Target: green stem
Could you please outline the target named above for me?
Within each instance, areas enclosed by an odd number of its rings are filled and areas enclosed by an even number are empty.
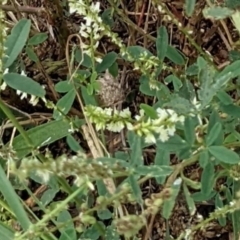
[[[31,140],[26,133],[23,128],[18,122],[15,117],[10,110],[4,103],[0,98],[0,107],[5,114],[10,120],[17,129],[19,132],[23,137],[28,146],[32,148],[33,150],[34,146]]]

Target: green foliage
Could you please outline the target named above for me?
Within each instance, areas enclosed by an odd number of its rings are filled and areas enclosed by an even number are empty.
[[[64,66],[69,72],[61,79],[51,79],[49,71],[58,61],[53,62],[50,68],[41,62],[36,49],[49,39],[48,34],[43,32],[35,33],[31,21],[24,18],[17,22],[5,40],[5,56],[1,63],[4,71],[1,81],[1,89],[5,89],[6,85],[18,94],[20,99],[31,97],[28,102],[34,106],[38,103],[46,110],[51,113],[50,117],[38,126],[29,125],[25,127],[17,114],[12,112],[0,98],[0,105],[2,118],[1,123],[8,119],[18,131],[7,143],[1,143],[0,190],[2,197],[0,203],[6,214],[14,223],[18,221],[22,228],[20,232],[6,221],[0,224],[0,235],[9,240],[14,239],[21,240],[30,238],[51,240],[104,239],[134,239],[146,225],[149,218],[159,213],[167,221],[171,219],[179,194],[184,197],[190,216],[194,217],[199,201],[214,201],[216,210],[208,218],[197,225],[193,226],[194,230],[204,229],[210,220],[217,220],[221,226],[226,226],[230,218],[233,224],[235,238],[238,239],[240,230],[239,217],[239,182],[240,110],[239,101],[240,57],[237,42],[229,53],[230,63],[224,67],[218,67],[198,45],[188,29],[173,18],[174,14],[161,2],[153,2],[156,11],[166,14],[162,25],[157,27],[155,37],[133,23],[115,2],[99,16],[96,5],[94,9],[87,1],[83,1],[81,9],[75,8],[86,16],[87,25],[81,24],[80,31],[84,41],[84,45],[73,46],[68,42],[71,47]],[[202,13],[207,18],[216,21],[230,17],[236,29],[239,30],[239,11],[235,9],[239,1],[225,1],[224,6],[206,5]],[[166,20],[171,19],[171,23],[182,35],[189,46],[195,48],[198,57],[186,56],[173,43]],[[136,36],[131,35],[129,43],[125,44],[112,29],[115,23],[115,15],[133,29]],[[31,207],[26,208],[16,193],[16,189],[25,189],[43,214],[40,219]],[[102,55],[97,51],[101,37],[107,37],[108,41],[113,43],[114,49]],[[33,69],[24,60],[25,55],[42,74],[47,84],[43,87],[39,77],[24,75]],[[191,18],[199,6],[197,1],[185,0],[184,9],[187,17]],[[40,197],[26,186],[26,181],[35,182],[47,187]],[[162,191],[145,194],[143,186],[148,185],[154,178]],[[123,99],[108,105],[101,102],[101,94],[111,97],[119,93]],[[113,136],[121,136],[124,148],[118,150],[110,132],[114,132]],[[140,78],[120,78],[135,69]],[[187,175],[192,168],[198,168],[198,178]],[[128,205],[133,205],[140,211],[127,214]],[[52,146],[60,146],[60,157],[57,151],[51,154]],[[130,107],[122,109],[118,107],[121,100]],[[130,93],[119,83],[120,79],[123,85],[132,86]],[[187,231],[183,231],[179,239],[186,238]],[[132,99],[139,97],[136,101],[127,100],[132,93]],[[139,44],[138,38],[143,39],[143,44]],[[53,76],[58,73],[55,68]],[[58,194],[64,197],[58,199]],[[56,229],[59,236],[55,235]],[[223,26],[221,33],[225,31]]]
[[[7,58],[3,65],[5,69],[11,66],[21,52],[26,43],[27,39],[29,35],[31,24],[30,20],[25,19],[21,19],[14,27],[11,32],[11,33],[7,38],[5,43],[6,51]]]
[[[39,97],[44,97],[45,93],[45,91],[40,84],[34,81],[30,78],[19,74],[17,73],[8,73],[4,75],[3,78],[7,85],[16,90],[18,90],[25,93]]]

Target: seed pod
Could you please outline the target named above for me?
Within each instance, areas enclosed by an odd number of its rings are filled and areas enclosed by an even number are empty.
[[[112,75],[107,71],[106,71],[104,75],[100,77],[97,81],[99,83],[100,87],[98,93],[100,104],[107,107],[112,107],[123,100],[123,91],[120,85],[116,79],[114,79]]]

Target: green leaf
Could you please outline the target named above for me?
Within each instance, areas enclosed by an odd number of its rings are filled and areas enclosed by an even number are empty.
[[[212,146],[208,148],[209,152],[218,160],[225,163],[231,164],[235,164],[239,163],[240,159],[239,160],[239,155],[231,150],[230,150],[223,146]]]
[[[19,74],[17,73],[8,73],[3,75],[3,78],[7,85],[16,90],[20,90],[22,92],[39,97],[44,97],[46,93],[45,91],[40,84],[36,82],[30,78],[27,77]]]
[[[159,166],[160,167],[166,165],[164,166],[169,166],[170,164],[170,154],[169,152],[158,147],[158,144],[157,146],[156,155],[154,160],[155,166]],[[166,177],[164,176],[162,177],[156,177],[156,180],[158,184],[163,184],[165,181]]]
[[[228,105],[221,105],[221,110],[225,113],[226,113],[231,116],[238,118],[240,117],[240,107],[232,104]]]
[[[30,227],[31,223],[26,212],[25,211],[22,204],[20,203],[19,196],[17,195],[8,179],[8,178],[5,174],[4,170],[3,170],[1,164],[0,167],[0,191],[7,202],[11,210],[15,215],[18,221],[22,227],[25,232],[29,227]]]
[[[224,3],[226,7],[233,9],[238,9],[236,8],[240,7],[240,1],[238,0],[225,0]]]
[[[25,50],[30,60],[31,60],[36,63],[37,62],[39,62],[39,59],[35,52],[30,48],[28,47],[27,46]]]
[[[74,88],[74,86],[71,81],[65,80],[67,81],[62,81],[58,82],[55,86],[55,90],[60,93],[64,93],[68,92]]]
[[[156,119],[158,117],[155,109],[152,107],[146,104],[140,104],[140,108],[144,110],[145,114],[152,119]]]
[[[85,86],[81,86],[81,93],[84,100],[85,105],[90,105],[97,106],[97,104],[96,100],[93,95],[89,95],[87,91],[87,88]]]
[[[154,95],[154,97],[156,96],[158,100],[159,105],[160,103],[159,107],[162,107],[163,105],[164,104],[169,101],[170,101],[171,97],[171,95],[170,91],[168,87],[161,83],[159,83],[159,88],[160,88],[157,92],[156,90],[156,95]],[[149,83],[148,86],[149,88]],[[141,88],[141,85],[140,86]]]
[[[216,71],[212,67],[208,66],[201,70],[200,71],[199,78],[201,83],[200,90],[198,90],[198,94],[202,109],[204,108],[211,102],[213,98],[216,94],[219,89],[216,89],[214,86],[214,78]]]
[[[110,74],[115,78],[117,78],[118,74],[119,70],[118,72],[118,66],[117,62],[114,62],[108,69]]]
[[[149,96],[156,96],[157,90],[155,89],[151,89],[149,83],[149,77],[144,75],[142,75],[139,80],[140,82],[140,88],[139,88],[142,93]]]
[[[186,70],[186,74],[189,76],[196,76],[197,75],[199,71],[198,66],[195,62],[194,64],[190,65]]]
[[[47,189],[43,194],[41,197],[41,201],[43,205],[43,206],[47,206],[54,198],[59,190],[53,189]]]
[[[112,226],[108,226],[106,229],[104,239],[107,240],[119,240],[121,239],[117,232],[116,228],[114,227],[116,226],[110,225]]]
[[[185,0],[185,11],[188,17],[191,17],[194,11],[195,3],[196,5],[196,0]]]
[[[223,202],[222,198],[219,193],[215,196],[215,206],[217,209],[221,209],[223,208],[225,204]],[[222,227],[226,226],[226,217],[222,216],[218,218],[218,221],[221,227],[222,225]]]
[[[79,64],[81,61],[81,65],[85,67],[90,68],[92,67],[92,62],[91,57],[84,53],[82,57],[82,55],[81,51],[78,49],[76,49],[75,54],[75,59]],[[83,57],[83,62],[82,60]]]
[[[64,120],[60,120],[58,121],[52,121],[33,128],[27,131],[26,132],[31,140],[34,146],[37,147],[41,146],[45,146],[54,142],[68,135],[69,134],[70,124]],[[31,153],[32,149],[26,148],[26,144],[24,139],[22,135],[18,135],[18,136],[14,138],[12,145],[17,154],[18,157],[21,158],[25,156],[30,153]]]
[[[97,211],[97,213],[98,217],[102,220],[107,220],[112,218],[112,214],[108,209],[105,209]]]
[[[131,152],[131,166],[136,166],[143,165],[142,149],[141,144],[141,138],[136,134],[134,134],[133,141],[131,145],[130,144]]]
[[[185,118],[184,127],[184,135],[186,140],[189,144],[191,146],[194,144],[195,140],[195,124],[196,126],[194,119],[191,117],[187,117]]]
[[[118,55],[116,54],[118,53],[112,52],[109,53],[105,56],[104,57],[102,60],[102,62],[97,65],[96,68],[97,73],[100,73],[105,71],[113,65],[116,61]]]
[[[164,199],[164,202],[162,210],[162,215],[165,219],[169,219],[170,217],[175,204],[175,201],[178,195],[179,191],[181,187],[181,179],[179,178],[177,179],[176,179],[172,187],[171,188],[171,195],[166,199]]]
[[[127,50],[128,54],[123,54],[125,55],[122,57],[126,60],[131,62],[135,60],[140,60],[138,59],[144,56],[146,58],[152,56],[152,53],[148,50],[140,46],[130,46],[125,50]],[[129,54],[130,55],[130,59],[128,55]]]
[[[6,225],[2,222],[0,222],[0,234],[2,237],[2,239],[7,240],[12,240],[16,237],[14,237],[14,233],[13,230],[10,229],[9,226]]]
[[[231,16],[234,12],[234,11],[230,9],[225,7],[215,6],[213,7],[209,7],[204,9],[203,12],[204,17],[207,18],[218,20],[226,18]]]
[[[228,105],[233,103],[233,99],[229,96],[230,95],[225,92],[226,91],[220,90],[217,94],[218,99],[225,105]]]
[[[190,112],[191,114],[193,109],[194,111],[194,107],[192,103],[188,100],[184,98],[177,95],[172,95],[170,101],[164,104],[164,108],[165,107],[173,109],[176,113],[186,115],[188,115]]]
[[[171,136],[169,140],[165,142],[161,142],[159,139],[157,142],[157,146],[162,149],[167,151],[174,152],[178,151],[184,148],[188,147],[188,143],[183,139],[180,136],[176,135],[172,137]]]
[[[164,82],[167,84],[172,83],[174,87],[174,89],[176,92],[179,91],[179,90],[182,86],[182,82],[179,78],[172,74],[168,76],[164,79]]]
[[[173,172],[173,168],[169,166],[162,166],[153,165],[149,166],[137,166],[134,170],[136,173],[137,174],[144,176],[149,175],[153,177],[164,177],[169,175]]]
[[[208,163],[210,159],[209,158],[209,154],[208,150],[204,149],[204,150],[200,152],[199,159],[199,163],[202,168],[205,168]]]
[[[190,216],[193,216],[195,214],[196,210],[196,208],[193,198],[192,198],[190,193],[186,185],[187,184],[183,184],[183,187],[184,193],[188,207],[190,214]]]
[[[81,234],[80,238],[77,239],[89,240],[87,239],[92,240],[98,240],[100,238],[101,234],[102,226],[101,228],[97,225],[101,225],[99,223],[95,223],[95,224],[89,227]]]
[[[77,141],[76,141],[74,137],[70,135],[68,135],[66,141],[67,139],[67,143],[71,150],[75,152],[80,152],[78,151],[83,152],[84,152],[84,151]]]
[[[181,159],[185,159],[190,158],[192,154],[192,150],[190,146],[188,144],[188,146],[180,150],[177,154],[178,158]]]
[[[214,173],[215,171],[214,166],[212,162],[208,162],[208,164],[204,167],[201,178],[201,193],[207,197],[208,196],[209,196],[213,189],[214,183],[215,185],[214,177]]]
[[[56,105],[57,109],[54,109],[53,116],[53,118],[58,119],[62,118],[64,113],[66,115],[70,110],[74,101],[76,94],[75,89],[73,89],[68,92],[58,101]],[[60,113],[58,110],[59,108],[61,111]]]
[[[60,228],[59,231],[61,232],[61,236],[60,236],[59,240],[77,240],[77,235],[76,233],[74,224],[72,218],[70,214],[67,210],[63,210],[59,215],[57,219],[57,221],[59,224],[63,224],[64,222],[64,228]]]
[[[114,21],[112,15],[112,8],[109,8],[107,9],[103,12],[101,16],[103,23],[109,26],[109,27],[113,27],[114,23]]]
[[[141,188],[140,187],[135,176],[134,175],[130,175],[128,178],[129,183],[132,190],[134,196],[137,202],[141,205],[143,203],[142,196]]]
[[[238,209],[237,209],[233,212],[232,217],[233,230],[234,234],[233,239],[239,239],[240,235],[240,217],[239,219],[240,214],[240,210]],[[233,181],[232,194],[234,199],[237,199],[238,197],[238,195],[240,191],[240,181],[235,180]]]
[[[38,33],[36,34],[28,40],[27,44],[30,45],[38,45],[42,43],[46,40],[47,40],[48,36],[48,34],[46,33]]]
[[[5,69],[11,66],[21,52],[26,42],[29,35],[31,25],[31,21],[27,19],[21,19],[13,28],[11,31],[11,33],[7,38],[5,43],[6,51],[6,55],[8,56],[6,62],[4,62],[4,69]]]
[[[207,146],[210,146],[214,144],[216,140],[220,137],[220,139],[223,133],[222,124],[220,122],[216,122],[214,126],[212,127],[210,131],[207,135],[206,138],[206,142]]]
[[[181,53],[175,48],[171,46],[168,46],[166,54],[166,57],[174,63],[180,65],[184,65],[185,63],[185,61]]]
[[[158,58],[162,61],[163,61],[166,55],[168,47],[168,34],[167,30],[165,26],[162,26],[158,29],[156,42],[157,54]]]
[[[229,57],[230,61],[234,62],[235,61],[240,60],[240,55],[239,51],[235,50],[231,50],[230,52],[229,50]]]
[[[215,196],[216,192],[214,191],[213,190],[210,194],[210,195],[207,196],[205,195],[201,192],[196,192],[192,194],[192,197],[196,203],[197,202],[207,201],[211,199]]]
[[[224,70],[218,74],[217,73],[216,79],[220,79],[228,74],[232,74],[230,75],[232,79],[233,78],[234,78],[239,76],[240,74],[240,60],[238,60],[234,62],[224,68]]]

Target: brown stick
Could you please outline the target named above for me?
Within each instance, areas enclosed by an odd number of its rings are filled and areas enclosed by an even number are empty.
[[[38,14],[38,15],[44,12],[46,12],[45,8],[38,7],[24,6],[17,6],[15,7],[11,5],[0,5],[0,9],[4,10],[2,11],[20,12],[28,13],[33,14]]]

